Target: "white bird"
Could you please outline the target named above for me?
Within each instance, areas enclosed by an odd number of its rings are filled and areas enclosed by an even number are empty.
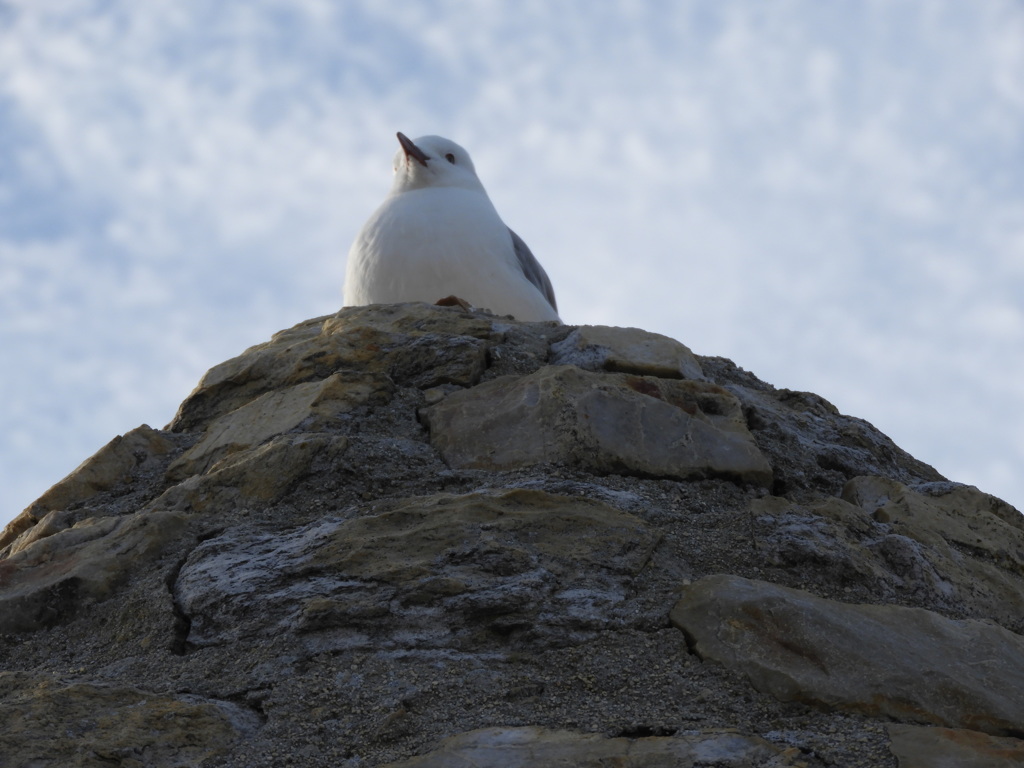
[[[345,306],[418,301],[432,302],[452,296],[499,314],[509,314],[523,321],[560,321],[550,280],[523,240],[504,224],[488,196],[465,149],[440,136],[424,136],[414,142],[399,131],[397,135],[401,147],[393,158],[394,180],[388,196],[366,222],[349,250],[344,289]]]

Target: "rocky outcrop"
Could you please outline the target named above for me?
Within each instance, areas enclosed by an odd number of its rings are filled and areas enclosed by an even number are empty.
[[[585,326],[574,329],[565,339],[551,345],[551,365],[572,365],[589,371],[626,373],[672,379],[700,380],[704,378],[699,362],[688,347],[677,341],[661,335],[634,328],[622,328],[602,326]]]
[[[1024,546],[1023,516],[1004,503],[973,488],[946,483],[922,484],[916,491],[894,480],[876,477],[857,477],[844,484],[840,497],[830,497],[808,504],[770,495],[752,502],[755,528],[763,533],[759,543],[768,563],[794,573],[812,575],[826,569],[845,582],[846,589],[861,596],[937,608],[959,616],[995,619],[1016,633],[1024,630],[1024,577],[1021,558]]]
[[[446,739],[437,750],[421,757],[391,764],[388,768],[515,768],[531,766],[572,766],[576,768],[600,768],[611,765],[621,768],[670,768],[681,765],[712,764],[726,768],[751,768],[755,766],[785,766],[795,764],[790,760],[800,751],[793,749],[783,750],[759,738],[726,731],[695,732],[669,737],[650,737],[642,739],[606,738],[599,735],[526,727],[484,729]]]
[[[193,646],[230,643],[241,637],[290,634],[313,652],[357,648],[473,650],[481,644],[481,630],[532,644],[580,642],[600,631],[635,623],[627,598],[631,581],[646,566],[657,540],[640,519],[606,504],[531,489],[405,499],[363,518],[322,520],[282,535],[233,531],[205,542],[193,550],[175,582],[175,595],[184,612],[194,617],[188,639]]]
[[[1009,765],[1024,745],[1024,524],[1016,509],[975,489],[947,481],[862,420],[845,416],[817,395],[776,389],[721,358],[698,358],[681,343],[641,330],[518,322],[456,307],[394,305],[351,309],[300,324],[210,370],[163,431],[143,426],[111,442],[17,517],[0,537],[0,753],[17,765],[392,766],[638,765],[829,766]]]
[[[0,632],[19,632],[49,625],[66,619],[95,601],[109,597],[135,567],[163,551],[169,543],[185,530],[185,518],[182,514],[161,510],[151,510],[131,516],[89,517],[69,527],[62,527],[59,513],[51,513],[13,543],[11,555],[0,562]]]
[[[927,610],[885,605],[856,605],[818,598],[806,592],[733,576],[710,576],[686,588],[671,614],[672,622],[684,632],[695,653],[742,673],[755,687],[785,701],[799,701],[875,716],[983,731],[999,735],[1024,735],[1024,638],[996,625],[970,620],[953,621]]]
[[[892,740],[891,749],[898,759],[900,768],[1017,768],[1024,763],[1024,742],[1018,739],[994,737],[971,730],[940,728],[927,728],[898,724],[887,727]]]
[[[739,400],[722,388],[705,382],[662,380],[652,377],[587,373],[574,366],[549,366],[527,376],[506,376],[454,394],[423,412],[434,443],[448,465],[456,468],[509,469],[547,463],[575,466],[597,473],[619,472],[677,479],[724,477],[762,486],[771,486],[771,467],[754,443],[744,421]]]
[[[249,710],[226,701],[213,701],[190,695],[163,695],[102,683],[67,683],[48,673],[0,673],[0,742],[4,766],[142,766],[157,768],[195,765],[230,752],[234,743],[257,730],[261,721]]]
[[[160,467],[162,459],[175,449],[174,442],[145,424],[123,436],[117,436],[92,457],[84,462],[69,475],[52,487],[9,524],[0,535],[0,558],[14,554],[35,540],[47,537],[74,524],[76,515],[68,513],[104,492],[133,480],[142,472]]]

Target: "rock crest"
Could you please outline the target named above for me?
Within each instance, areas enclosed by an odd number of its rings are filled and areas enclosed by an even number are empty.
[[[971,765],[983,768],[1013,764],[1024,746],[1024,520],[1016,509],[975,489],[949,482],[861,420],[845,416],[817,395],[775,389],[722,358],[698,358],[680,342],[639,330],[517,322],[460,308],[413,304],[353,308],[302,323],[210,370],[164,431],[142,426],[105,446],[15,519],[0,537],[0,754],[19,765],[390,766],[855,766]]]

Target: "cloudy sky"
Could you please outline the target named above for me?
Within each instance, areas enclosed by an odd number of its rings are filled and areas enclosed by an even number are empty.
[[[976,485],[1024,509],[1024,4],[1018,0],[727,0],[583,2],[260,0],[0,0],[0,524],[113,437],[143,423],[163,427],[206,369],[281,329],[339,308],[346,249],[387,190],[396,132],[446,135],[468,148],[498,210],[548,268],[566,322],[644,327],[679,339],[699,354],[725,356],[777,386],[817,392],[846,412],[866,419],[950,478]]]

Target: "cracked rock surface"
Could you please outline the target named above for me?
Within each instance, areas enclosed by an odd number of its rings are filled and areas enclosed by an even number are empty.
[[[776,389],[725,359],[696,356],[680,342],[640,330],[518,322],[460,308],[408,304],[355,308],[300,323],[208,371],[165,430],[141,427],[114,439],[17,517],[0,537],[0,764],[32,766],[331,766],[752,766],[1007,766],[1024,750],[1024,517],[999,499],[943,478],[863,421],[843,414],[817,395]]]
[[[973,729],[999,735],[1023,735],[1024,713],[1024,638],[999,626],[972,620],[951,620],[928,610],[887,605],[857,605],[819,598],[804,591],[734,576],[719,575],[707,577],[687,587],[671,614],[672,622],[685,633],[696,653],[740,672],[756,687],[784,701],[799,701],[899,720]]]

